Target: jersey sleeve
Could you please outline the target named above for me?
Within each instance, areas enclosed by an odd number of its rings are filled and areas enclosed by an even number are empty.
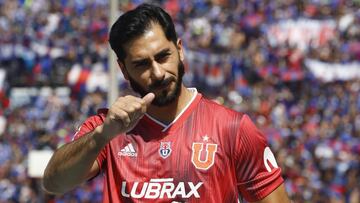
[[[89,117],[78,129],[76,133],[74,134],[73,139],[74,140],[76,140],[90,132],[94,130],[95,128],[103,123],[106,115],[106,110],[100,109],[102,110],[99,110],[97,115]],[[96,160],[98,164],[100,169],[101,169],[103,165],[106,158],[106,147],[104,147],[100,152]]]
[[[281,170],[277,164],[274,156],[267,144],[267,142],[264,136],[247,115],[242,115],[240,122],[240,126],[237,133],[235,143],[235,162],[237,181],[237,186],[241,196],[245,198],[248,202],[258,201],[264,198],[282,184],[284,180],[281,176]]]

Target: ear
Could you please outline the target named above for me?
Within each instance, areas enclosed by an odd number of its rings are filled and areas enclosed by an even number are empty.
[[[126,80],[128,80],[129,76],[128,78],[128,73],[124,63],[122,62],[120,61],[122,60],[117,59],[117,62],[123,75]]]
[[[179,39],[178,38],[176,46],[178,50],[181,62],[182,61],[184,61],[184,55],[183,50],[182,41],[183,40]]]

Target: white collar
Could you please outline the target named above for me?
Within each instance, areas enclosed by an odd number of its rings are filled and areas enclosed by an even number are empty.
[[[158,120],[146,113],[145,114],[147,117],[164,128],[162,131],[163,132],[164,132],[176,122],[183,114],[189,107],[193,101],[194,101],[196,97],[198,92],[196,88],[186,88],[190,91],[194,93],[191,99],[187,104],[177,116],[172,122],[167,125]]]

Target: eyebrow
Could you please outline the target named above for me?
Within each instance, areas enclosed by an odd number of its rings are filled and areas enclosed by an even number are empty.
[[[170,53],[170,48],[166,48],[162,50],[156,54],[154,58],[157,58]]]
[[[171,48],[166,48],[162,50],[155,54],[154,58],[156,59],[157,58],[162,56],[163,55],[169,54],[171,50],[169,49]],[[135,60],[131,62],[132,64],[136,65],[144,63],[146,63],[148,59],[144,58],[146,59],[141,59]]]
[[[138,59],[140,60],[135,60],[131,62],[133,65],[140,65],[145,63],[149,60],[147,59]]]

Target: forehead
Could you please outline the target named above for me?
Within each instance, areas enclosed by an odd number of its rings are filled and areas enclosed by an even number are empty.
[[[126,56],[125,60],[133,60],[151,57],[160,51],[164,49],[169,48],[167,49],[175,48],[174,44],[169,40],[166,38],[165,34],[160,25],[156,24],[152,24],[149,29],[146,30],[144,34],[136,38],[128,43],[124,45],[125,53],[126,51]]]

